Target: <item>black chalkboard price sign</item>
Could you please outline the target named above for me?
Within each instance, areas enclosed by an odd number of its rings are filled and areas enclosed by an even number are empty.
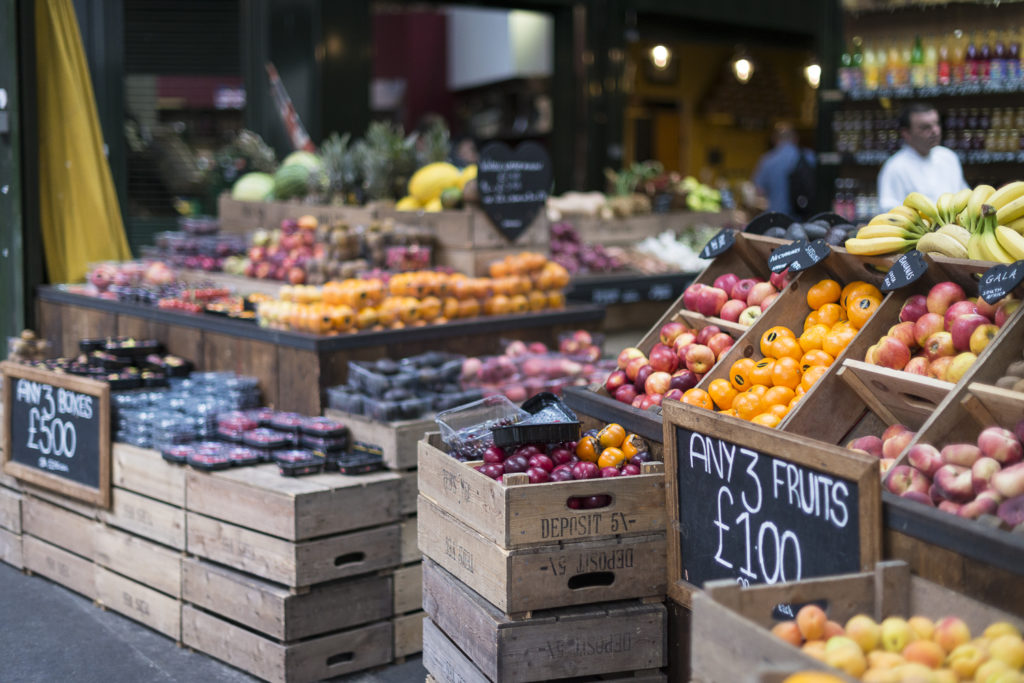
[[[109,386],[105,383],[74,376],[59,374],[10,362],[3,362],[0,366],[4,377],[3,470],[9,475],[37,486],[105,508],[110,505],[110,429]]]
[[[671,527],[669,537],[670,596],[688,607],[692,592],[710,580],[731,579],[742,585],[769,584],[867,570],[880,559],[881,540],[879,460],[833,446],[817,444],[783,432],[720,417],[673,401],[662,405],[668,503]]]
[[[985,272],[979,283],[979,295],[986,303],[993,304],[1010,294],[1024,279],[1024,261],[1018,261],[1012,264],[996,265]]]
[[[883,293],[903,288],[918,280],[927,271],[928,265],[922,253],[917,250],[911,250],[899,257],[887,273],[880,288]]]
[[[794,257],[793,262],[789,265],[790,272],[800,272],[808,269],[824,261],[831,253],[831,249],[827,243],[822,239],[817,239],[804,246],[802,251]]]
[[[514,151],[503,143],[493,141],[482,148],[478,165],[477,181],[482,209],[498,229],[510,242],[514,242],[530,225],[544,206],[552,186],[552,167],[549,155],[542,146],[534,142],[523,142]]]
[[[771,272],[775,273],[779,273],[798,264],[798,258],[803,256],[805,249],[808,245],[807,241],[802,239],[797,239],[790,243],[776,248],[769,256],[768,265]]]
[[[729,250],[735,243],[735,231],[728,228],[723,229],[706,243],[699,255],[701,259],[713,259]]]

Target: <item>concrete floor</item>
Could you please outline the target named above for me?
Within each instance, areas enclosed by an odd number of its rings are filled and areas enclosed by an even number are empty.
[[[26,683],[68,681],[79,683],[118,683],[122,682],[195,683],[204,682],[249,683],[258,680],[213,658],[178,647],[172,640],[113,612],[99,609],[89,600],[39,576],[29,576],[0,562],[0,679],[6,683]],[[407,683],[424,681],[426,673],[418,656],[402,664],[331,679],[347,683]]]

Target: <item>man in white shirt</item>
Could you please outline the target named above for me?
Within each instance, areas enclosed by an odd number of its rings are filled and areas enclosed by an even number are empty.
[[[908,105],[901,113],[899,120],[899,131],[905,145],[884,163],[879,174],[877,183],[879,206],[884,211],[901,204],[908,194],[917,191],[935,201],[941,193],[959,191],[968,187],[964,177],[959,159],[953,151],[940,145],[941,133],[939,114],[933,106],[921,103]]]

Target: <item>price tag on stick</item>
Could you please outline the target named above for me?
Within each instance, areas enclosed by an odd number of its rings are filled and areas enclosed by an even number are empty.
[[[831,249],[827,243],[822,239],[818,239],[805,246],[801,253],[797,254],[790,266],[790,271],[795,272],[800,272],[806,270],[823,261],[831,254]]]
[[[700,253],[700,258],[705,259],[712,259],[728,251],[735,243],[735,231],[727,228],[722,230],[708,241]]]
[[[883,293],[903,288],[918,280],[927,270],[928,266],[922,253],[917,250],[912,250],[898,258],[886,275],[880,288]]]
[[[981,298],[989,304],[993,304],[1010,294],[1024,279],[1024,261],[1018,261],[1012,264],[997,265],[986,271],[979,283],[979,293]]]
[[[778,247],[773,251],[769,257],[768,264],[769,269],[774,273],[779,273],[787,269],[792,267],[798,256],[800,256],[808,245],[806,240],[798,239],[789,244]]]

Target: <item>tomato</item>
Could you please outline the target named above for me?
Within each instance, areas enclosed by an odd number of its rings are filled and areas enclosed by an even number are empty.
[[[717,407],[721,409],[727,409],[731,408],[732,403],[738,392],[729,381],[723,378],[712,380],[708,387],[708,393]]]
[[[621,449],[613,447],[608,447],[602,451],[597,460],[598,467],[602,469],[606,467],[620,467],[625,459],[625,455]]]
[[[795,334],[788,328],[783,326],[775,326],[763,333],[760,340],[760,350],[762,355],[766,357],[770,356],[770,349],[772,344],[781,337],[790,337],[795,338]]]
[[[794,358],[788,357],[784,357],[777,360],[772,369],[772,385],[786,387],[793,389],[799,385],[801,377],[800,362]]]
[[[852,326],[859,329],[865,324],[881,303],[881,299],[868,295],[858,295],[850,299],[850,305],[847,309],[849,320]]]
[[[823,279],[811,287],[808,291],[806,297],[808,305],[815,310],[819,309],[825,304],[838,302],[841,295],[841,286],[835,280],[827,279]]]
[[[756,362],[754,366],[749,373],[749,379],[751,383],[756,384],[771,385],[772,368],[774,367],[775,361],[769,357]]]
[[[576,451],[576,455],[582,460],[590,462],[596,462],[599,456],[600,449],[598,439],[593,436],[583,436],[577,444]]]
[[[754,393],[748,392],[744,392],[736,397],[733,402],[733,408],[741,419],[748,420],[764,411],[764,405],[762,399]]]
[[[617,448],[621,446],[626,436],[626,431],[622,426],[616,423],[610,423],[598,432],[597,438],[601,448],[613,447]]]
[[[682,402],[691,405],[703,408],[710,410],[714,410],[714,404],[710,396],[706,391],[696,388],[692,388],[683,393]]]
[[[757,362],[750,358],[743,358],[734,362],[730,368],[729,376],[729,380],[732,386],[738,391],[742,391],[748,388],[752,382],[750,380],[750,373]]]

